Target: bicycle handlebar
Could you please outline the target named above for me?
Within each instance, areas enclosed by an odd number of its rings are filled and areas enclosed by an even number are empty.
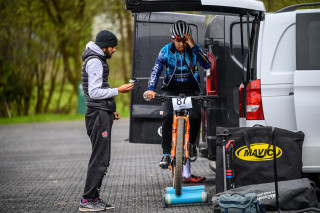
[[[173,96],[162,94],[156,94],[154,99],[159,101],[164,102],[169,99],[176,98],[182,98],[191,97],[191,99],[201,100],[203,101],[215,99],[218,97],[216,96],[208,96],[202,95],[190,96],[186,96],[183,94],[178,95],[180,96]],[[150,101],[153,99],[147,99],[145,95],[145,93],[143,93],[143,97],[146,101]]]

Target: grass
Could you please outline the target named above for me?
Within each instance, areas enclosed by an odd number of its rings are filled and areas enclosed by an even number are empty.
[[[9,118],[0,118],[0,125],[13,124],[25,123],[44,122],[66,121],[77,120],[83,120],[83,122],[85,117],[84,115],[74,114],[51,114],[46,114],[31,115],[25,116],[20,116]],[[131,116],[130,115],[130,111],[128,110],[124,110],[126,111],[122,111],[118,112],[122,118]]]
[[[84,115],[76,115],[56,114],[38,114],[38,115],[18,116],[19,117],[5,118],[0,118],[0,124],[12,124],[25,123],[44,122],[66,121],[71,120],[84,120]]]

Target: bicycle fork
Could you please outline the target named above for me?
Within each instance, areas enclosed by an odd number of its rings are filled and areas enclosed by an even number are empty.
[[[189,146],[190,130],[189,115],[185,116],[178,116],[174,115],[172,127],[172,136],[171,155],[172,160],[175,156],[176,147],[177,143],[177,122],[179,118],[183,118],[185,121],[185,127],[184,142],[184,146],[185,160],[188,159],[189,155]],[[169,168],[171,171],[171,166]]]

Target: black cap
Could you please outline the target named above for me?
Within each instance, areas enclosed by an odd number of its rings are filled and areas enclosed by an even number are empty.
[[[99,46],[101,48],[105,48],[118,45],[117,44],[117,39],[115,35],[111,32],[107,30],[103,30],[99,32],[96,37],[95,44]]]

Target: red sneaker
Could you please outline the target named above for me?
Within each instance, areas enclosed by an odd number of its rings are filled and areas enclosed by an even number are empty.
[[[192,175],[188,178],[184,178],[183,176],[183,182],[186,183],[199,183],[207,179],[204,177],[197,176],[193,175]]]

